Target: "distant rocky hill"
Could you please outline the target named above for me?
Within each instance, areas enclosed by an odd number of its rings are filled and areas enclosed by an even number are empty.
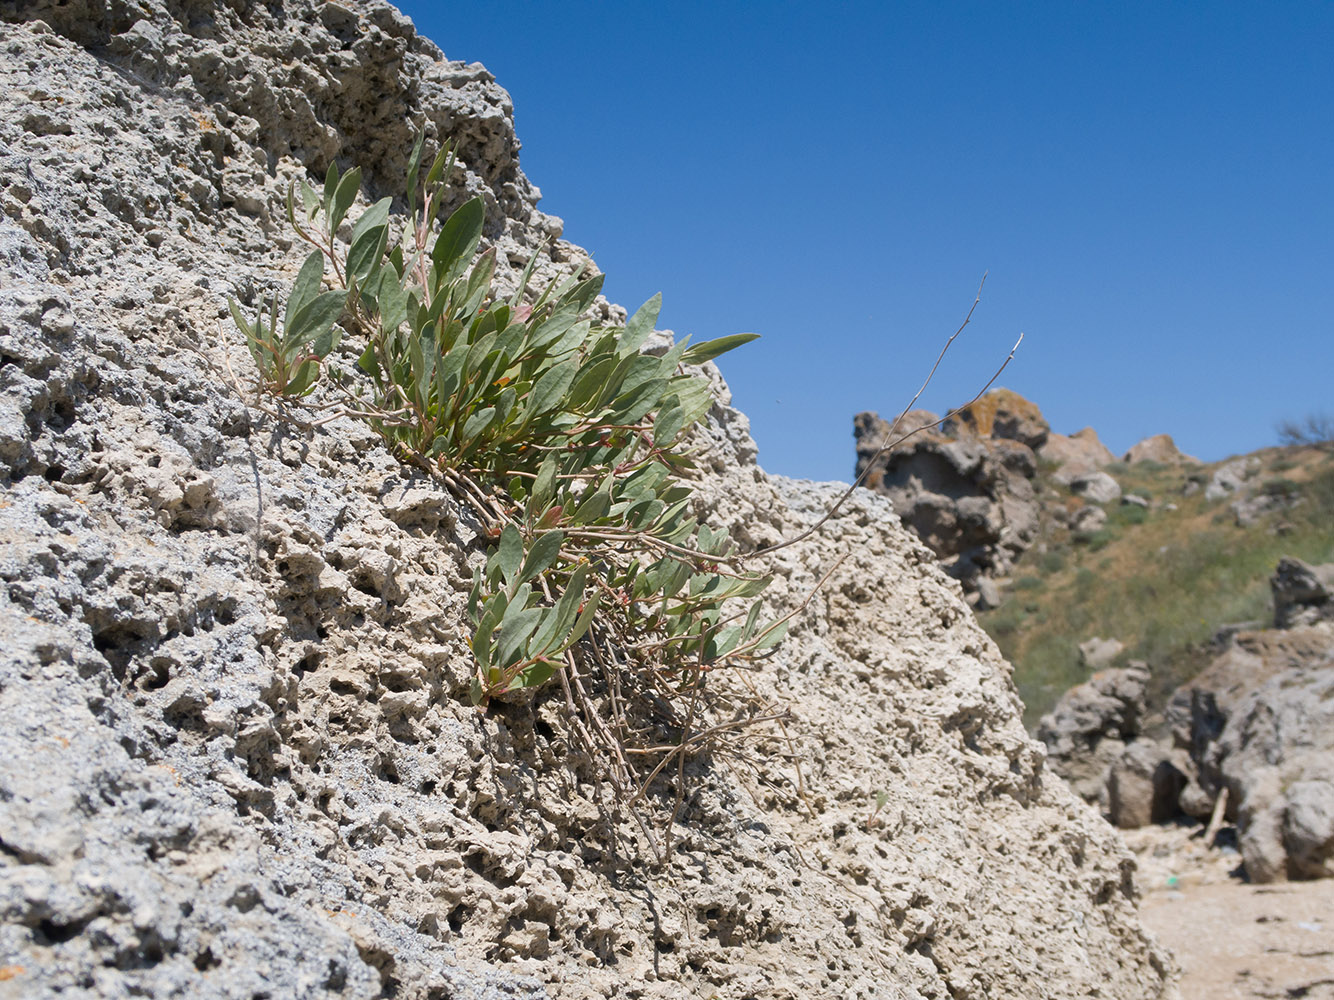
[[[1004,388],[993,390],[945,420],[928,410],[909,411],[900,421],[888,449],[884,449],[892,424],[869,411],[854,417],[858,477],[865,475],[864,485],[890,497],[902,520],[937,553],[950,575],[961,581],[972,603],[982,611],[1001,604],[1001,586],[1026,550],[1056,526],[1094,532],[1105,523],[1105,506],[1123,497],[1118,482],[1104,470],[1117,461],[1089,427],[1069,436],[1053,432],[1036,404]],[[1179,452],[1165,433],[1138,443],[1122,458],[1125,464],[1199,465],[1199,461]],[[1039,494],[1041,485],[1064,487]]]
[[[1148,665],[1150,702],[1161,705],[1172,690],[1208,662],[1215,633],[1270,619],[1268,578],[1284,555],[1320,564],[1334,559],[1334,452],[1308,444],[1271,448],[1208,465],[1180,452],[1167,434],[1149,437],[1116,459],[1090,427],[1068,436],[1051,431],[1037,405],[1003,388],[987,395],[939,427],[906,438],[875,458],[888,430],[887,422],[868,412],[855,417],[857,473],[867,472],[865,485],[890,497],[902,520],[930,546],[979,612],[981,621],[1013,662],[1032,725],[1065,689],[1102,667],[1140,661]],[[895,437],[939,418],[918,410],[905,416]]]

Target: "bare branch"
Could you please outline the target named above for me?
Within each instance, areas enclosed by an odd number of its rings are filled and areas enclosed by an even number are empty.
[[[1012,361],[1025,335],[1021,334],[1000,366],[975,396],[966,403],[950,411],[937,421],[916,428],[897,438],[892,437],[903,418],[910,412],[932,380],[950,346],[969,323],[979,302],[986,277],[984,272],[976,297],[962,323],[947,340],[921,387],[895,419],[885,436],[885,440],[859,476],[814,525],[795,536],[757,551],[747,558],[766,555],[801,541],[815,533],[829,521],[866,478],[879,459],[891,448],[909,439],[922,431],[941,424],[973,404],[987,392]]]

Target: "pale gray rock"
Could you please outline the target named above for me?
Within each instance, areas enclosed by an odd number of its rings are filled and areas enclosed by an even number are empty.
[[[986,577],[980,577],[977,582],[976,599],[974,606],[979,610],[993,609],[1000,606],[1002,599],[1000,589],[994,581]]]
[[[1051,765],[1085,801],[1096,802],[1105,800],[1108,771],[1114,761],[1120,758],[1128,743],[1139,736],[1145,713],[1146,690],[1150,675],[1147,669],[1139,665],[1102,671],[1064,694],[1051,711],[1040,720],[1036,736],[1046,744]]]
[[[1115,456],[1103,444],[1092,427],[1087,427],[1071,436],[1051,432],[1038,450],[1039,459],[1057,466],[1052,474],[1053,480],[1061,485],[1067,485],[1077,477],[1098,471],[1115,461]]]
[[[1104,507],[1093,505],[1086,505],[1078,508],[1069,517],[1069,527],[1072,532],[1085,535],[1092,534],[1102,529],[1108,521],[1108,515]]]
[[[1259,469],[1259,459],[1253,456],[1234,460],[1225,464],[1214,471],[1205,487],[1205,496],[1207,500],[1214,501],[1222,499],[1241,490],[1248,480]]]
[[[1108,816],[1115,825],[1126,830],[1172,820],[1179,812],[1178,800],[1187,783],[1190,767],[1184,751],[1171,749],[1151,740],[1135,740],[1110,764],[1107,780]]]
[[[1151,507],[1151,502],[1148,498],[1135,494],[1126,494],[1121,497],[1121,502],[1123,506],[1135,506],[1146,510]]]
[[[1094,636],[1077,645],[1082,665],[1089,670],[1098,670],[1111,664],[1125,649],[1124,644],[1115,638],[1104,638]]]
[[[1306,501],[1300,490],[1276,481],[1258,489],[1251,487],[1244,487],[1230,505],[1235,521],[1239,527],[1251,527],[1259,523],[1269,515],[1293,509]]]
[[[1078,476],[1070,481],[1070,489],[1076,495],[1100,504],[1112,503],[1121,497],[1122,491],[1118,482],[1108,473],[1099,471]]]
[[[1334,875],[1334,812],[1329,809],[1334,782],[1334,622],[1318,621],[1279,629],[1244,630],[1233,633],[1209,667],[1173,694],[1165,714],[1176,746],[1188,750],[1196,771],[1178,799],[1183,810],[1202,819],[1209,815],[1222,792],[1228,793],[1226,817],[1236,822],[1246,873],[1255,882]],[[1274,579],[1275,594],[1312,595],[1310,567],[1285,559]]]
[[[1138,924],[1133,864],[1119,838],[1044,768],[1042,749],[1024,733],[1009,668],[926,549],[901,528],[886,499],[859,492],[819,534],[759,559],[773,615],[803,609],[781,651],[749,675],[761,697],[789,708],[787,731],[756,735],[761,774],[697,755],[675,825],[676,861],[657,868],[640,826],[661,829],[676,807],[675,787],[651,789],[632,815],[613,809],[572,744],[557,687],[481,715],[468,703],[467,588],[484,546],[472,521],[435,482],[404,469],[363,426],[343,418],[307,435],[244,404],[226,375],[248,364],[225,306],[288,288],[302,257],[282,217],[287,183],[360,162],[368,171],[361,200],[396,191],[417,122],[461,151],[450,202],[481,195],[505,282],[559,229],[520,170],[509,97],[481,66],[451,62],[385,2],[0,2],[0,757],[0,989],[16,997],[559,998],[726,996],[877,998],[1036,996],[1173,997],[1170,961]],[[699,511],[753,551],[811,527],[843,487],[769,480],[715,367],[717,403],[700,435]],[[555,238],[540,252],[539,285],[588,261],[584,252]]]
[[[1236,801],[1239,839],[1247,874],[1252,881],[1267,882],[1283,878],[1313,878],[1334,875],[1334,635],[1331,631],[1329,656],[1310,665],[1287,670],[1259,685],[1237,705],[1208,757]]]

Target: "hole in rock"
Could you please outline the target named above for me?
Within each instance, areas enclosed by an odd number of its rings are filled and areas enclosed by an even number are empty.
[[[453,908],[447,916],[447,922],[450,929],[455,935],[461,933],[463,925],[469,914],[467,909],[464,904],[460,903]]]
[[[63,432],[75,423],[77,418],[73,403],[65,398],[53,402],[45,422],[47,426],[58,432]]]
[[[138,685],[141,690],[157,690],[166,686],[170,679],[169,665],[170,661],[163,659],[153,661],[148,670],[141,678]]]
[[[76,921],[66,924],[50,919],[45,919],[38,924],[38,930],[48,943],[56,944],[68,942],[80,934],[84,928],[85,922]]]
[[[114,624],[94,632],[93,645],[110,665],[118,679],[124,680],[126,669],[134,653],[134,646],[145,637],[133,626]]]

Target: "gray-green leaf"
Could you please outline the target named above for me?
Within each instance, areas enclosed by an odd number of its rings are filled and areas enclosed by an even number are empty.
[[[690,346],[684,353],[683,362],[690,364],[702,364],[753,340],[758,339],[759,335],[752,333],[742,333],[712,340]]]

